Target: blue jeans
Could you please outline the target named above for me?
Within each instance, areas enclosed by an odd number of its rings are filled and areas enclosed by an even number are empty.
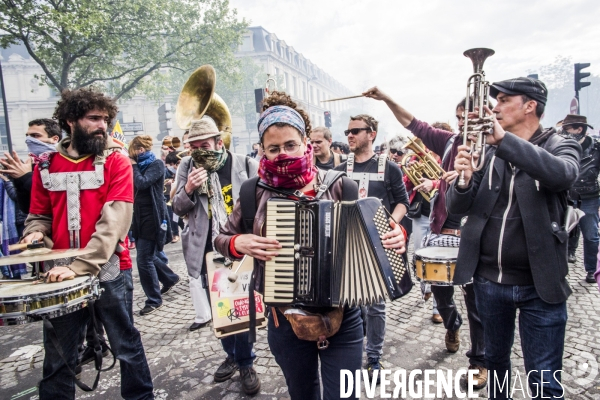
[[[594,198],[590,199],[585,199],[581,200],[581,210],[586,214],[579,220],[579,226],[583,239],[584,268],[586,272],[595,272],[596,268],[598,251],[600,240],[598,232],[598,227],[600,220],[598,212],[600,205],[600,198]],[[577,234],[572,236],[569,241],[569,252],[574,253],[576,249],[579,238],[579,234]]]
[[[160,283],[164,286],[170,286],[179,280],[179,276],[172,271],[162,259],[164,256],[157,251],[156,242],[145,239],[138,238],[137,243],[137,264],[139,275],[141,285],[147,297],[145,305],[156,307],[162,305],[162,298],[160,292]]]
[[[561,374],[557,371],[562,370],[562,357],[564,348],[565,330],[567,319],[566,301],[558,304],[549,304],[540,299],[533,285],[519,286],[497,284],[475,274],[474,285],[477,304],[484,328],[485,344],[485,358],[488,370],[488,395],[490,399],[508,399],[511,386],[511,352],[514,341],[515,320],[517,309],[519,310],[519,330],[524,361],[526,371],[529,375],[529,384],[532,398],[556,398],[563,399],[563,390],[560,384]],[[504,378],[507,377],[507,383],[501,388]],[[543,379],[543,394],[541,391]]]
[[[139,332],[134,326],[132,305],[133,301],[133,285],[131,270],[125,270],[114,280],[99,284],[103,290],[100,298],[95,302],[95,311],[98,318],[103,324],[111,347],[120,364],[121,372],[121,396],[126,399],[153,399],[153,383]],[[67,367],[49,338],[45,327],[43,333],[45,353],[43,368],[43,378],[40,383],[39,388],[40,399],[75,399],[75,386],[73,378],[69,373]],[[77,311],[51,320],[69,367],[74,371],[77,364],[78,346],[83,339],[86,326],[90,318],[89,311],[85,308]],[[104,359],[103,369],[108,366],[109,359]]]
[[[321,400],[319,374],[319,358],[321,363],[321,376],[323,383],[323,399],[328,400],[340,398],[340,370],[345,369],[349,370],[354,374],[356,370],[361,370],[363,335],[362,321],[359,306],[345,310],[343,320],[338,332],[328,339],[330,347],[319,351],[315,342],[298,339],[291,326],[283,314],[277,311],[277,316],[279,327],[275,327],[273,315],[269,314],[268,325],[268,343],[277,363],[281,368],[286,380],[288,391],[292,400]]]
[[[221,340],[222,347],[229,357],[235,361],[239,369],[250,367],[253,365],[253,361],[256,357],[253,351],[253,343],[249,343],[248,338],[248,332],[227,336]]]
[[[366,349],[367,358],[379,359],[383,354],[383,346],[385,337],[386,323],[386,313],[385,302],[374,304],[366,307],[367,310],[366,315],[366,336],[367,340]]]

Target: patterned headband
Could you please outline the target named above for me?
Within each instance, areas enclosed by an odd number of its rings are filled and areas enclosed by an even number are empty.
[[[262,113],[258,122],[258,126],[259,138],[261,138],[266,130],[272,125],[278,123],[284,123],[298,129],[303,136],[305,135],[305,124],[301,115],[295,110],[286,106],[277,105],[269,108]]]

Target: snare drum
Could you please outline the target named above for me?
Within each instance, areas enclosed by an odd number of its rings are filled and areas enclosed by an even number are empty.
[[[437,285],[453,285],[453,277],[459,248],[455,247],[426,247],[415,251],[413,259],[413,266],[417,280],[430,284]]]
[[[97,278],[89,276],[77,276],[70,280],[50,283],[16,282],[0,284],[0,326],[24,324],[30,322],[38,321],[45,317],[52,318],[71,313],[87,306],[88,300],[95,299],[100,296],[99,282]]]

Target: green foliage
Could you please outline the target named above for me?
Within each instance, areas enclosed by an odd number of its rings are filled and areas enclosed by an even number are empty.
[[[109,0],[102,2],[87,0],[1,0],[0,5],[0,29],[5,33],[0,39],[0,45],[5,48],[13,44],[23,43],[31,56],[45,72],[39,79],[58,90],[95,85],[107,90],[117,98],[133,96],[137,92],[142,92],[157,100],[180,89],[182,83],[192,70],[203,64],[212,64],[219,73],[219,78],[226,84],[235,85],[241,78],[236,71],[238,64],[233,54],[247,25],[245,20],[238,21],[236,10],[230,10],[228,0]]]

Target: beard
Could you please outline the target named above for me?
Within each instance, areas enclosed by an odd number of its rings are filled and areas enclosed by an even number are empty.
[[[86,155],[91,154],[95,156],[101,155],[105,149],[107,144],[107,133],[103,130],[96,130],[89,133],[76,122],[72,136],[72,147],[81,155]],[[97,136],[97,134],[101,134],[103,136]]]

